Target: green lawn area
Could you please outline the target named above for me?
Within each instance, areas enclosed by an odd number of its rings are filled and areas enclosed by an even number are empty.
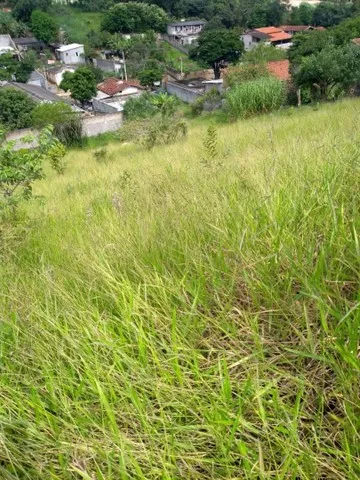
[[[188,136],[180,142],[155,147],[150,151],[138,144],[108,143],[101,163],[90,148],[70,150],[66,158],[66,171],[61,175],[47,170],[47,177],[34,184],[34,198],[0,224],[0,440],[0,480],[356,480],[360,479],[359,342],[360,308],[360,234],[359,99],[348,99],[341,102],[285,111],[233,123],[214,125],[210,117],[189,124]]]
[[[166,56],[165,62],[167,65],[175,70],[180,72],[181,68],[181,61],[182,63],[183,72],[187,73],[204,69],[198,63],[193,61],[189,59],[188,55],[181,52],[167,42],[161,42],[165,52],[165,58]]]
[[[97,12],[83,12],[74,8],[65,6],[61,6],[56,8],[57,15],[56,13],[55,18],[60,28],[62,28],[67,32],[69,41],[72,42],[84,43],[87,38],[87,34],[92,31],[96,32],[100,32],[101,22],[104,14]]]

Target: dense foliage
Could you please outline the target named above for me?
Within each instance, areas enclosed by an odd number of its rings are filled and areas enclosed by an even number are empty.
[[[103,30],[113,33],[142,33],[151,30],[158,32],[163,32],[165,29],[167,20],[168,20],[166,13],[160,8],[155,5],[149,5],[145,3],[135,2],[130,2],[117,4],[108,11],[104,18],[102,26]]]
[[[12,88],[0,88],[0,125],[2,125],[8,129],[19,129],[31,126],[31,114],[35,106],[35,104],[29,96],[19,90]]]
[[[32,51],[29,51],[24,54],[22,59],[20,61],[10,53],[0,55],[0,80],[6,80],[8,81],[15,80],[22,83],[26,83],[35,67],[37,62],[36,54]]]
[[[271,112],[280,108],[285,100],[285,88],[284,83],[273,77],[262,77],[255,80],[239,83],[229,90],[226,95],[225,108],[229,116],[234,119],[247,117],[253,115]]]
[[[207,67],[211,67],[214,71],[214,74],[216,79],[220,78],[220,72],[221,68],[226,67],[228,63],[238,61],[242,54],[244,49],[244,47],[237,30],[219,29],[203,30],[200,35],[197,46],[191,50],[190,57]]]
[[[31,198],[32,194],[32,187],[34,182],[45,177],[44,170],[44,165],[47,160],[58,173],[63,173],[64,167],[62,163],[62,159],[65,153],[65,148],[52,134],[52,128],[42,130],[37,140],[37,145],[27,149],[14,150],[14,142],[7,142],[4,135],[4,132],[0,131],[0,214],[3,215],[10,206],[12,209],[22,200]]]
[[[93,72],[90,68],[86,67],[80,67],[74,72],[65,72],[63,79],[59,87],[66,91],[70,91],[71,95],[73,99],[78,101],[83,104],[91,100],[91,98],[95,96],[97,91],[96,86],[96,78]]]
[[[63,102],[58,102],[54,103],[43,103],[36,106],[32,112],[32,125],[36,128],[44,128],[50,125],[54,126],[53,133],[63,145],[70,146],[80,144],[82,140],[82,129],[81,120],[78,113],[74,112],[71,106]]]
[[[28,27],[22,22],[15,19],[11,14],[6,12],[0,11],[0,34],[8,34],[13,38],[26,36],[28,32]]]
[[[56,39],[58,34],[58,27],[56,22],[54,18],[49,14],[38,10],[34,10],[31,15],[31,28],[32,32],[37,39],[42,41],[47,44]]]

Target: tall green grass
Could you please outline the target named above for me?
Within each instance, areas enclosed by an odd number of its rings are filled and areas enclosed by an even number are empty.
[[[263,117],[217,128],[217,157],[203,163],[207,125],[194,124],[186,140],[172,146],[156,147],[149,153],[137,145],[109,145],[109,163],[97,163],[90,150],[69,152],[67,172],[62,177],[51,174],[36,186],[34,194],[40,196],[25,207],[23,221],[2,231],[0,274],[0,364],[1,368],[0,439],[0,478],[5,480],[232,479],[354,480],[359,478],[359,360],[357,354],[359,335],[359,207],[359,156],[360,134],[357,125],[359,100]]]
[[[258,114],[271,112],[279,109],[284,102],[285,98],[285,88],[284,83],[273,77],[263,77],[250,81],[244,82],[232,87],[226,94],[225,104],[225,108],[231,118],[235,119],[247,117]]]

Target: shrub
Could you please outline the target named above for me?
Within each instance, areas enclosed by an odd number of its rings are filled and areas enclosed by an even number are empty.
[[[247,81],[252,81],[264,77],[269,77],[269,73],[267,69],[265,64],[244,64],[242,65],[229,67],[224,77],[224,86],[227,87],[234,87],[234,86]]]
[[[262,78],[252,81],[240,84],[229,90],[226,95],[225,108],[231,118],[235,118],[246,117],[257,114],[270,112],[279,109],[285,99],[285,85],[276,78],[270,77],[268,78]]]
[[[31,126],[31,113],[35,106],[34,101],[26,94],[13,88],[2,88],[0,91],[0,123],[4,125],[6,128],[13,129],[19,129]]]
[[[64,167],[62,160],[65,153],[65,147],[52,135],[52,128],[43,129],[38,139],[38,146],[30,149],[23,149],[17,150],[13,149],[13,142],[6,142],[4,133],[0,131],[0,163],[2,168],[0,170],[0,212],[3,212],[10,207],[14,208],[20,200],[32,198],[32,184],[37,180],[44,178],[44,165],[45,161],[49,161],[51,166],[59,173],[63,173]]]
[[[130,98],[125,104],[124,107],[124,115],[125,119],[131,121],[135,120],[148,118],[153,116],[157,113],[157,109],[152,100],[152,95],[148,91],[137,97]]]
[[[221,105],[222,96],[220,92],[215,88],[213,88],[206,93],[198,98],[195,102],[191,104],[190,108],[193,115],[196,116],[201,114],[205,110],[209,111],[213,111]]]
[[[80,116],[72,110],[71,106],[62,102],[55,102],[57,103],[50,104],[46,103],[37,105],[32,113],[32,123],[35,128],[43,128],[49,125],[54,125],[54,134],[65,146],[71,146],[80,144],[82,139],[82,128]]]

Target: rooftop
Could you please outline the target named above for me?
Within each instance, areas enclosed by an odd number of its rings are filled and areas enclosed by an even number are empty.
[[[292,35],[282,31],[281,31],[269,35],[269,41],[272,42],[280,41],[285,40],[290,40],[292,39]]]
[[[125,81],[114,77],[110,77],[101,83],[97,85],[97,89],[109,96],[112,96],[122,92],[126,89],[132,87],[141,88],[138,80],[129,80]]]
[[[22,45],[39,44],[43,44],[43,42],[39,40],[34,37],[24,37],[20,38],[13,38],[14,43],[17,45]]]
[[[63,45],[58,48],[57,51],[60,52],[64,52],[75,49],[79,48],[83,48],[84,46],[83,44],[73,43],[68,45]]]
[[[170,23],[167,25],[172,26],[188,26],[205,25],[206,23],[207,22],[200,20],[196,20],[192,21],[182,21]]]
[[[7,88],[13,87],[14,88],[22,91],[32,97],[35,101],[40,102],[44,101],[47,102],[54,102],[65,101],[64,98],[57,95],[48,90],[36,85],[26,84],[15,82],[9,82],[4,86]]]

